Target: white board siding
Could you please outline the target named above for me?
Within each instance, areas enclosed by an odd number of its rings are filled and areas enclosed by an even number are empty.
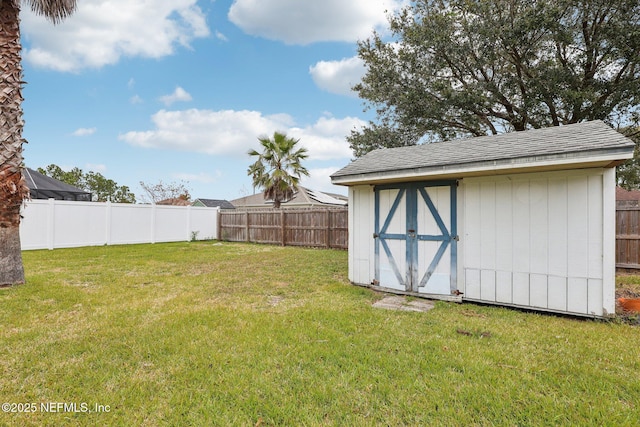
[[[603,181],[603,205],[604,209],[603,216],[603,282],[602,305],[608,312],[613,314],[615,307],[615,236],[616,232],[615,215],[615,168],[609,168],[604,170]]]
[[[462,204],[464,208],[458,220],[463,223],[460,247],[463,272],[460,285],[465,299],[589,315],[601,316],[614,310],[614,274],[604,260],[612,258],[610,241],[614,236],[605,236],[605,230],[611,228],[604,220],[612,216],[604,212],[614,208],[610,194],[615,183],[609,170],[592,169],[569,172],[552,172],[495,177],[467,178],[461,181]]]
[[[349,242],[348,246],[349,258],[349,280],[353,283],[363,285],[370,285],[374,278],[374,259],[375,255],[373,234],[374,226],[374,194],[372,186],[369,185],[349,187]]]

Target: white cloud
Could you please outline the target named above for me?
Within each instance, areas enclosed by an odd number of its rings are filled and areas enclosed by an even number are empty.
[[[186,102],[192,100],[191,95],[182,88],[178,86],[171,95],[160,96],[159,100],[167,106],[169,106],[175,102],[180,101]]]
[[[172,54],[177,45],[187,47],[194,38],[209,36],[209,32],[203,12],[197,5],[197,0],[84,0],[78,2],[77,12],[61,23],[55,26],[45,19],[32,13],[29,8],[24,8],[21,14],[22,22],[22,32],[25,38],[23,59],[35,66],[60,71],[78,71],[84,68],[99,68],[109,64],[116,64],[122,56],[135,57],[158,58]]]
[[[272,133],[276,130],[284,128],[291,118],[279,116],[263,116],[260,112],[250,111],[234,111],[228,110],[218,111],[191,109],[179,111],[170,111],[162,110],[151,116],[156,129],[148,131],[133,131],[122,134],[119,138],[133,145],[148,148],[158,148],[197,152],[212,154],[228,154],[242,156],[255,145],[259,135]]]
[[[142,98],[138,95],[133,95],[129,100],[130,103],[135,105],[136,104],[140,104],[144,102]]]
[[[346,139],[350,132],[355,127],[361,127],[365,125],[364,121],[358,118],[348,117],[342,119],[338,119],[330,117],[321,117],[317,122],[312,125],[302,128],[291,127],[288,132],[289,136],[299,138],[301,145],[308,149],[310,159],[315,160],[343,159],[352,157],[352,152]]]
[[[268,39],[282,41],[288,44],[298,44],[302,45],[322,41],[340,41],[351,42],[368,37],[374,28],[383,28],[387,26],[387,13],[399,9],[406,0],[334,0],[312,1],[288,0],[235,0],[230,8],[228,16],[230,20],[248,34],[264,37]]]
[[[229,40],[228,39],[224,34],[219,31],[215,31],[215,35],[217,39],[225,42]]]
[[[310,189],[331,193],[346,195],[347,191],[346,187],[333,185],[329,176],[341,168],[342,167],[333,167],[309,169],[310,177],[301,177],[301,185]]]
[[[88,136],[94,134],[97,130],[94,126],[93,128],[80,128],[76,130],[71,134],[74,136],[79,136],[77,137]]]
[[[309,71],[315,84],[320,88],[329,92],[342,95],[357,97],[357,93],[351,89],[355,84],[359,83],[365,73],[366,69],[362,60],[358,57],[352,57],[336,61],[321,61],[310,67]]]
[[[249,149],[258,148],[257,137],[265,135],[270,136],[276,131],[285,131],[289,136],[301,139],[301,145],[309,150],[309,160],[345,159],[351,157],[352,153],[345,138],[353,127],[363,126],[365,122],[357,118],[348,117],[343,119],[321,117],[315,124],[304,127],[294,127],[293,119],[285,114],[266,116],[256,111],[238,111],[226,110],[218,111],[190,109],[179,111],[170,111],[162,110],[151,116],[156,129],[145,131],[132,131],[120,135],[119,139],[138,147],[198,152],[214,155],[229,155],[244,157]]]

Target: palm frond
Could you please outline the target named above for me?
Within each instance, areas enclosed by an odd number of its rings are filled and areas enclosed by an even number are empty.
[[[260,136],[258,140],[262,148],[262,153],[255,150],[250,150],[249,155],[257,158],[256,162],[249,167],[247,172],[252,177],[254,186],[262,189],[264,193],[264,198],[274,202],[274,207],[280,207],[281,202],[290,200],[297,190],[301,175],[310,176],[308,171],[300,162],[308,157],[306,148],[297,148],[298,139],[288,137],[285,133],[275,131],[272,137]]]
[[[23,0],[24,3],[29,6],[34,13],[44,16],[55,24],[58,23],[75,12],[77,5],[77,0]]]

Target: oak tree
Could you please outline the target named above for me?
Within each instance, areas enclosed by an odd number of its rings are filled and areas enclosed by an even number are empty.
[[[358,53],[368,69],[362,81],[354,87],[369,108],[375,109],[378,118],[366,128],[352,131],[348,139],[356,157],[375,148],[531,129],[600,119],[611,124],[625,125],[632,113],[638,109],[640,89],[640,2],[632,0],[417,0],[389,19],[391,37],[375,33],[369,39],[359,42]]]

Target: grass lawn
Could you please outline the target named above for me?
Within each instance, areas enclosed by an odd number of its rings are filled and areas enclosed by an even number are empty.
[[[640,425],[640,327],[619,321],[595,321],[524,312],[496,307],[438,302],[433,310],[423,313],[380,310],[370,305],[382,295],[347,283],[347,252],[211,242],[99,247],[23,253],[28,284],[0,290],[0,400],[28,413],[0,413],[0,425],[40,426],[93,425],[113,426],[294,425],[443,425],[447,426],[490,425]]]

